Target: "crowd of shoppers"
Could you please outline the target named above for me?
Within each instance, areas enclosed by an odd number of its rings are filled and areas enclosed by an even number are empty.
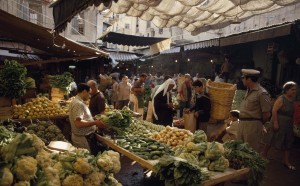
[[[91,135],[98,128],[105,128],[105,125],[100,121],[94,121],[93,116],[103,113],[105,109],[105,103],[110,103],[115,109],[122,109],[129,106],[133,111],[143,114],[145,105],[144,100],[147,89],[150,89],[150,100],[152,100],[152,107],[153,111],[152,118],[153,123],[163,125],[172,125],[176,110],[180,110],[179,117],[182,117],[184,113],[192,113],[196,119],[196,129],[205,129],[210,119],[211,111],[211,101],[206,89],[206,79],[201,78],[197,74],[193,79],[190,74],[167,76],[159,76],[144,73],[130,78],[123,76],[120,82],[117,78],[112,78],[110,96],[104,96],[106,92],[101,92],[96,80],[88,80],[86,84],[79,84],[77,87],[77,94],[72,102],[70,106],[70,120],[72,131],[72,141],[75,146],[86,148],[92,151],[96,148],[92,144]],[[257,152],[261,152],[262,139],[263,133],[265,138],[265,147],[261,155],[266,158],[270,148],[274,147],[283,151],[282,163],[290,170],[296,170],[289,159],[289,153],[293,144],[293,118],[296,114],[295,103],[297,83],[293,82],[288,82],[283,85],[283,94],[276,99],[274,106],[271,104],[269,92],[259,83],[260,71],[253,69],[241,69],[241,82],[245,88],[246,92],[239,110],[230,111],[230,121],[226,130],[223,140],[241,140],[247,143]],[[227,80],[224,75],[230,67],[229,60],[225,61],[221,70],[223,81]],[[90,104],[88,108],[84,102],[90,98]],[[177,108],[173,98],[179,103]],[[269,127],[264,124],[270,123]]]

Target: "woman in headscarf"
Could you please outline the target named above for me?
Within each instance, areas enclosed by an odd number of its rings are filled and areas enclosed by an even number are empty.
[[[153,102],[152,100],[153,106],[153,123],[158,124],[165,125],[172,125],[173,119],[174,108],[173,105],[170,91],[173,89],[176,89],[176,85],[174,80],[169,78],[168,80],[167,80],[158,88],[153,97]]]

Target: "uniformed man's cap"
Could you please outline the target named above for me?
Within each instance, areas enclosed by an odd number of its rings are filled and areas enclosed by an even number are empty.
[[[258,77],[260,75],[260,71],[252,69],[242,69],[241,71],[243,75],[244,76],[248,76],[246,77],[253,76]]]

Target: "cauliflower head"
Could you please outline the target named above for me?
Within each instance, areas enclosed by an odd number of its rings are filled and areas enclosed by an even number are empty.
[[[63,180],[62,185],[63,186],[83,186],[83,179],[81,175],[76,174],[72,174],[68,176]]]
[[[23,156],[16,160],[15,174],[18,180],[25,181],[29,181],[35,177],[37,170],[37,160],[32,157],[28,156]]]
[[[12,185],[13,181],[13,175],[9,168],[7,167],[2,167],[4,168],[0,169],[0,175],[3,175],[0,178],[0,185],[3,186],[8,186]]]
[[[59,175],[59,171],[53,167],[49,167],[51,166],[44,168],[45,177],[47,178],[48,182],[48,186],[60,186],[61,184]]]
[[[97,159],[97,165],[104,170],[104,171],[109,172],[113,169],[113,163],[111,159],[109,158],[111,157],[105,156],[103,157],[101,157]]]
[[[76,162],[73,165],[73,169],[74,167],[75,171],[81,174],[89,174],[91,172],[92,168],[90,164],[89,163],[87,158],[77,158]]]
[[[98,186],[102,184],[100,183],[103,183],[105,179],[106,176],[104,172],[93,172],[90,174],[88,174],[84,181],[84,186]]]
[[[104,152],[100,155],[98,157],[97,161],[97,165],[105,171],[113,173],[115,173],[119,172],[121,168],[120,157],[119,153],[114,151],[109,150]]]
[[[31,134],[33,138],[33,145],[37,151],[38,151],[42,150],[45,146],[45,144],[37,135],[33,134]]]
[[[53,166],[55,163],[55,161],[51,158],[51,154],[44,150],[40,150],[37,155],[36,158],[37,161],[40,167],[45,168],[49,166]]]
[[[55,169],[56,169],[59,174],[62,174],[64,170],[62,165],[61,162],[56,162],[53,167]]]

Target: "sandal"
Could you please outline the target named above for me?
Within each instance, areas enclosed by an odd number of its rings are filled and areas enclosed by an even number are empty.
[[[296,171],[296,168],[294,166],[290,165],[288,165],[284,164],[284,166],[290,170]]]

